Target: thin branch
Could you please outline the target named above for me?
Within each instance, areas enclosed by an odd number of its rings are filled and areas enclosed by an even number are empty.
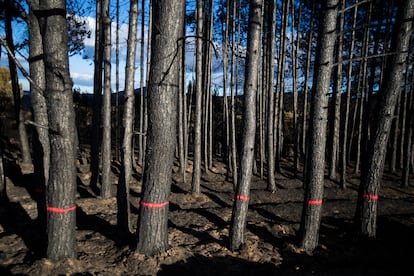
[[[8,53],[9,58],[11,58],[15,64],[19,69],[25,78],[38,90],[42,92],[44,92],[44,90],[38,86],[30,76],[28,72],[24,69],[20,62],[19,62],[14,54],[11,50],[4,38],[0,36],[0,44],[2,44]]]

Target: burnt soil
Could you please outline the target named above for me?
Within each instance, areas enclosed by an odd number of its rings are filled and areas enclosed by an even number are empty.
[[[337,182],[326,180],[319,246],[313,253],[303,252],[298,246],[297,236],[302,208],[303,193],[301,177],[294,178],[290,169],[290,162],[286,160],[281,174],[277,174],[278,190],[273,194],[266,191],[266,181],[253,176],[244,249],[232,253],[228,248],[229,225],[233,200],[232,184],[226,179],[225,170],[222,164],[217,162],[210,173],[204,173],[201,184],[201,194],[190,194],[191,163],[186,175],[186,183],[179,178],[175,168],[169,207],[169,251],[150,257],[135,253],[136,238],[134,234],[126,235],[116,227],[116,198],[103,199],[94,195],[88,184],[90,177],[88,159],[80,153],[78,164],[77,225],[77,259],[68,259],[53,263],[43,257],[45,245],[39,234],[41,227],[38,222],[36,204],[33,198],[33,175],[29,170],[14,162],[15,158],[5,159],[6,167],[8,200],[0,205],[0,275],[16,274],[23,275],[407,275],[405,271],[410,271],[414,244],[414,187],[400,188],[400,175],[385,173],[379,196],[377,238],[369,240],[357,238],[354,232],[354,218],[359,180],[358,176],[349,175],[347,190],[340,189]],[[132,219],[135,231],[141,190],[140,173],[138,169],[131,184]],[[120,166],[114,166],[114,176],[113,187],[115,192]]]

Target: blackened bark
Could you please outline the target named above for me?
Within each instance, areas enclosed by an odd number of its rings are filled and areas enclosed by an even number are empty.
[[[334,101],[333,113],[333,117],[330,136],[331,143],[330,148],[329,178],[332,180],[337,180],[337,173],[339,150],[340,127],[341,109],[341,104],[342,78],[343,68],[342,64],[343,58],[343,36],[339,34],[338,39],[336,46],[336,60],[338,64],[336,68],[335,84],[333,94]],[[344,15],[342,12],[339,16],[338,25],[338,33],[342,34],[344,27]],[[342,0],[341,8],[345,7],[344,6],[344,0]]]
[[[336,36],[337,10],[339,0],[330,0],[323,4],[323,10],[321,20],[321,31],[318,40],[318,47],[315,65],[315,69],[312,99],[311,120],[309,132],[308,154],[307,159],[307,167],[305,179],[305,193],[301,224],[301,246],[308,251],[313,251],[318,243],[322,206],[324,182],[325,158],[327,123],[327,116],[328,98],[331,79],[332,67]]]
[[[147,137],[146,160],[142,191],[142,195],[138,225],[138,242],[137,251],[146,255],[152,255],[168,250],[168,198],[170,193],[173,162],[176,143],[177,104],[179,81],[179,67],[180,62],[177,57],[180,49],[177,42],[182,34],[185,6],[185,0],[179,1],[155,1],[153,8],[152,41],[152,54],[148,95],[148,111],[149,117]]]
[[[129,22],[129,26],[127,48],[126,72],[125,85],[125,98],[123,116],[123,126],[124,130],[123,135],[123,141],[121,154],[122,162],[122,168],[117,189],[117,225],[123,230],[127,232],[131,232],[129,192],[129,185],[132,174],[132,142],[133,132],[135,103],[134,90],[135,59],[136,57],[136,40],[138,11],[138,4],[136,0],[131,0],[130,3]]]
[[[36,195],[37,208],[38,212],[38,218],[41,224],[46,226],[46,213],[45,188],[49,178],[50,158],[50,145],[49,141],[47,108],[45,96],[45,71],[43,59],[41,58],[43,54],[43,44],[38,19],[35,14],[39,7],[39,1],[31,1],[29,13],[29,50],[30,56],[29,60],[30,74],[31,79],[37,84],[30,86],[30,92],[33,111],[33,115],[36,126],[33,136],[33,157],[34,171],[36,178],[34,190]]]
[[[202,130],[201,121],[202,113],[201,109],[202,101],[202,47],[203,44],[201,39],[197,38],[196,43],[196,97],[194,118],[194,139],[193,162],[192,191],[192,192],[196,193],[200,193],[201,166],[201,128]],[[202,16],[203,12],[202,5],[202,0],[197,0],[197,37],[201,37],[202,35],[202,29],[203,23]]]
[[[112,196],[111,189],[112,184],[111,173],[111,165],[112,161],[111,154],[111,44],[111,19],[109,13],[110,0],[104,0],[102,4],[103,4],[102,14],[103,28],[104,53],[103,57],[104,67],[104,93],[102,107],[102,123],[103,127],[102,140],[102,168],[101,191],[101,196],[104,198],[108,198]]]
[[[233,208],[232,219],[230,233],[230,250],[238,250],[244,243],[244,234],[246,226],[246,221],[250,191],[251,180],[253,164],[256,124],[256,96],[258,84],[258,71],[260,67],[261,49],[261,40],[262,16],[263,0],[250,0],[248,41],[247,50],[246,73],[244,91],[244,115],[243,142],[242,140],[243,148],[241,154],[240,171]]]
[[[76,257],[76,243],[75,230],[76,218],[75,214],[76,170],[75,166],[77,147],[77,143],[72,94],[72,83],[69,72],[66,12],[64,0],[54,0],[52,1],[41,1],[40,6],[40,19],[42,23],[41,28],[43,40],[43,46],[46,82],[46,98],[48,111],[51,158],[49,181],[47,187],[47,225],[48,237],[47,258],[54,260],[70,257]]]
[[[101,135],[101,116],[102,94],[102,74],[103,70],[102,66],[103,56],[103,49],[102,8],[102,0],[97,0],[96,3],[95,45],[94,54],[95,52],[94,61],[94,75],[93,110],[91,136],[91,172],[92,174],[91,178],[90,185],[97,193],[100,171],[100,157]]]
[[[399,13],[397,16],[399,23],[396,27],[392,41],[391,52],[395,54],[389,58],[387,67],[389,71],[384,76],[382,98],[380,104],[378,122],[374,131],[371,144],[368,149],[367,164],[362,174],[358,199],[357,214],[358,230],[362,236],[371,237],[376,237],[376,224],[378,197],[385,162],[386,152],[386,148],[392,123],[395,106],[398,96],[401,91],[401,85],[406,58],[409,48],[410,37],[412,33],[412,22],[411,20],[414,15],[414,1],[410,0],[406,0],[399,7]]]
[[[9,68],[12,87],[16,120],[18,128],[19,139],[20,143],[20,147],[22,158],[22,163],[27,164],[32,164],[31,152],[30,151],[29,141],[25,124],[24,112],[22,108],[21,97],[22,97],[17,74],[17,69],[12,57],[9,54]],[[9,7],[5,9],[5,29],[7,45],[11,51],[14,55],[15,49],[13,37],[12,22],[12,14],[11,16],[13,1],[11,0],[6,0],[7,7]]]
[[[275,105],[274,100],[274,59],[275,41],[276,37],[275,33],[276,29],[276,12],[275,5],[274,1],[270,1],[268,11],[269,12],[268,19],[269,30],[268,39],[268,43],[266,57],[266,61],[268,68],[268,75],[266,88],[267,88],[268,109],[267,120],[267,138],[266,142],[267,162],[267,171],[268,177],[267,182],[267,189],[272,192],[276,191],[275,170],[275,160],[274,137],[274,115],[275,111],[274,108]]]

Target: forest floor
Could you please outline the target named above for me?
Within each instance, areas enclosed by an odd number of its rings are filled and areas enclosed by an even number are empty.
[[[88,183],[90,176],[87,158],[81,156],[78,163],[77,226],[77,259],[68,259],[55,263],[44,258],[44,243],[39,241],[36,204],[32,197],[33,175],[21,170],[19,166],[11,161],[6,163],[8,201],[0,205],[0,275],[215,275],[406,275],[405,271],[412,271],[414,240],[414,187],[400,188],[398,175],[385,174],[379,196],[377,238],[368,241],[356,238],[353,229],[353,219],[355,211],[359,178],[350,174],[348,189],[340,189],[338,183],[326,180],[319,246],[312,254],[301,251],[297,244],[297,234],[301,216],[303,193],[301,180],[293,178],[287,161],[282,174],[277,175],[278,190],[272,194],[265,190],[266,182],[255,176],[252,183],[248,215],[245,247],[236,253],[227,249],[233,198],[232,184],[226,180],[225,171],[221,163],[216,163],[213,172],[203,175],[200,195],[190,194],[191,173],[187,171],[187,182],[183,182],[175,174],[170,198],[169,229],[169,239],[170,249],[164,253],[151,257],[135,253],[136,240],[133,234],[129,235],[122,234],[116,227],[116,198],[103,199],[92,195]],[[137,218],[141,187],[139,175],[135,175],[131,186],[132,220],[135,229]],[[114,167],[114,192],[116,187],[118,172]]]

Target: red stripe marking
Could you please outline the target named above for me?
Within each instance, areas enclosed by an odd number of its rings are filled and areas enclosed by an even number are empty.
[[[240,195],[236,195],[235,198],[236,199],[244,201],[248,201],[249,199],[249,197],[247,196]]]
[[[34,188],[34,191],[37,193],[43,193],[44,191],[44,189],[42,188]]]
[[[162,203],[152,203],[141,201],[140,204],[141,206],[149,208],[162,208],[170,203],[168,202],[170,201],[166,201]]]
[[[308,205],[321,205],[322,204],[322,200],[308,200]]]
[[[51,207],[47,207],[47,211],[53,213],[66,213],[72,211],[76,209],[76,205],[73,206],[69,208],[63,208]]]
[[[378,195],[364,194],[363,197],[366,198],[373,200],[378,200]]]

